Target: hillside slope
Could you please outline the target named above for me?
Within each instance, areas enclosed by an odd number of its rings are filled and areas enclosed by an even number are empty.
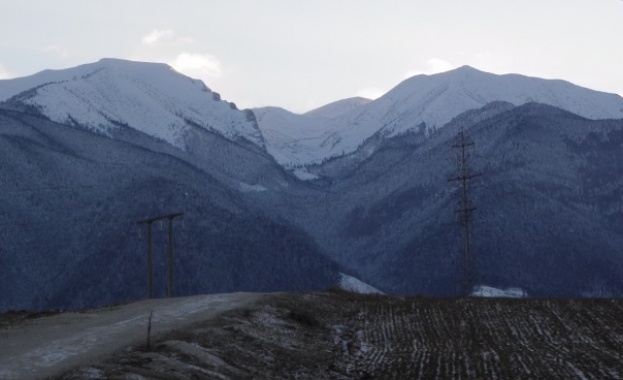
[[[473,223],[473,285],[519,288],[536,297],[617,296],[623,294],[623,212],[621,208],[623,119],[594,120],[547,104],[497,101],[465,111],[440,128],[411,123],[428,114],[415,111],[442,107],[435,117],[449,117],[452,112],[504,94],[515,93],[544,98],[616,117],[619,98],[574,87],[568,83],[513,76],[492,76],[467,67],[436,76],[411,78],[379,100],[360,105],[333,118],[295,114],[272,108],[254,111],[261,123],[272,117],[279,127],[264,132],[267,148],[253,141],[254,118],[214,98],[201,84],[171,71],[167,66],[107,60],[66,71],[44,72],[29,79],[72,73],[70,78],[58,78],[17,94],[0,104],[0,256],[0,281],[12,285],[0,287],[0,310],[85,307],[137,299],[145,295],[146,230],[136,222],[152,216],[183,211],[185,217],[174,224],[176,294],[253,290],[262,291],[322,289],[339,283],[342,274],[356,278],[384,292],[398,294],[456,295],[467,293],[460,230],[456,218],[457,188],[447,180],[455,175],[454,139],[459,129],[467,132],[475,143],[470,167],[482,173],[469,193],[477,210]],[[320,151],[313,147],[318,119],[328,132],[339,117],[347,119],[355,114],[375,117],[357,119],[357,129],[341,128],[339,133],[373,132],[348,153],[296,169],[301,182],[270,155],[296,153],[312,160],[318,152],[329,152],[339,145],[325,144]],[[88,102],[93,98],[111,115],[125,115],[127,104],[110,99],[113,86],[126,92],[119,99],[135,99],[137,123],[133,127],[116,121],[97,130],[71,117],[60,124],[49,119],[54,115],[101,116]],[[169,116],[180,122],[170,130],[183,140],[167,139],[149,132],[151,107],[177,110]],[[167,233],[157,230],[154,238],[156,294],[165,293]],[[229,134],[191,121],[203,112],[215,115],[225,130],[229,119],[237,125]],[[13,93],[22,81],[0,82],[0,93]],[[203,105],[195,111],[183,101],[188,96]],[[438,95],[422,98],[421,88]],[[58,100],[48,96],[45,89],[54,90]],[[437,94],[439,83],[450,86]],[[489,86],[472,89],[478,81]],[[47,107],[56,101],[53,114]]]
[[[281,221],[271,220],[257,210],[246,205],[244,191],[259,191],[250,185],[233,187],[206,169],[206,162],[155,139],[147,143],[132,137],[132,142],[114,139],[79,128],[58,124],[31,115],[0,110],[0,157],[1,167],[0,186],[3,190],[0,206],[3,227],[0,233],[0,283],[9,285],[0,286],[0,310],[92,307],[140,299],[146,294],[146,230],[137,224],[138,220],[174,212],[184,212],[183,220],[175,222],[175,295],[250,290],[261,291],[321,289],[339,282],[339,272],[331,260],[320,254],[317,245],[303,231]],[[165,294],[167,234],[154,225],[154,276],[156,297]],[[220,148],[229,152],[228,161],[237,161],[237,144],[221,138]],[[261,166],[251,167],[247,161],[248,170],[262,174]],[[256,155],[254,162],[262,163]],[[262,188],[264,192],[278,191]]]
[[[471,199],[477,209],[473,223],[473,268],[474,284],[485,283],[501,288],[520,287],[535,296],[605,296],[622,294],[623,216],[621,208],[623,166],[618,158],[623,140],[623,120],[592,121],[550,106],[532,103],[517,107],[507,103],[497,103],[464,114],[432,135],[422,131],[379,140],[372,155],[360,160],[356,153],[309,169],[321,179],[314,181],[319,190],[298,193],[292,200],[269,203],[266,209],[281,210],[281,215],[313,235],[324,250],[357,277],[386,292],[406,294],[456,295],[465,293],[461,233],[455,210],[459,199],[456,186],[448,181],[456,171],[452,147],[457,130],[465,128],[475,144],[470,166],[483,175],[472,182]]]

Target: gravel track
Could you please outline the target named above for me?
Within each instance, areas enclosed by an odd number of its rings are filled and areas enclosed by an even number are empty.
[[[149,316],[153,311],[151,332],[154,338],[172,330],[181,328],[200,320],[207,320],[227,310],[244,306],[263,298],[261,294],[245,293],[231,293],[233,294],[214,295],[167,299],[156,299],[108,308],[71,313],[64,313],[33,319],[24,319],[15,323],[6,323],[0,330],[0,379],[7,380],[11,379],[20,380],[39,379],[57,374],[70,368],[100,360],[111,355],[116,351],[126,346],[146,342]]]

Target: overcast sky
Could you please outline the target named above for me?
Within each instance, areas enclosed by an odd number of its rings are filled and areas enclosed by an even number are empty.
[[[564,79],[589,88],[623,95],[623,0],[234,0],[106,0],[0,0],[0,79],[29,75],[48,68],[59,69],[96,61],[104,57],[168,63],[182,73],[202,80],[212,89],[242,108],[272,105],[302,112],[336,100],[354,96],[377,97],[411,75],[444,71],[467,64],[492,73],[518,73],[546,78]]]

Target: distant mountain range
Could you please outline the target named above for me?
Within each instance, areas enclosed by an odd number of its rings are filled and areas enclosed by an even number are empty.
[[[620,156],[623,143],[623,97],[584,89],[566,82],[511,75],[492,75],[466,66],[446,73],[409,78],[379,99],[348,98],[298,116],[280,108],[240,110],[198,81],[184,76],[165,65],[107,59],[65,70],[43,72],[30,77],[0,81],[0,289],[0,309],[98,306],[140,298],[146,293],[146,240],[138,220],[171,212],[184,212],[184,221],[175,221],[176,295],[204,292],[306,290],[337,286],[346,274],[389,294],[464,295],[465,279],[460,230],[455,211],[458,198],[456,186],[448,180],[456,171],[452,147],[457,131],[465,131],[474,143],[469,165],[482,174],[468,190],[476,209],[472,231],[474,246],[472,264],[474,285],[521,289],[532,297],[623,295],[623,166]],[[156,293],[163,296],[166,271],[166,232],[154,231]]]
[[[534,102],[551,105],[590,119],[600,119],[623,118],[623,110],[621,96],[589,90],[561,80],[547,80],[512,74],[506,75],[495,75],[480,71],[468,66],[464,66],[441,74],[415,76],[404,81],[377,100],[369,101],[359,98],[342,100],[302,115],[296,115],[282,109],[271,107],[255,110],[261,130],[267,136],[268,148],[279,163],[288,167],[320,163],[324,160],[354,152],[365,140],[378,133],[386,137],[391,137],[423,127],[429,131],[442,127],[462,112],[482,107],[491,102],[503,101],[518,105]],[[318,112],[327,109],[334,112]]]

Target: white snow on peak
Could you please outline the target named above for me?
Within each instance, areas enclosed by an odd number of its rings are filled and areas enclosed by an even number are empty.
[[[484,285],[479,285],[474,287],[472,294],[472,296],[476,297],[491,298],[525,298],[529,296],[526,291],[520,288],[514,288],[500,289]]]
[[[187,133],[191,128],[197,127],[216,132],[230,139],[245,138],[260,146],[264,146],[262,135],[255,121],[244,112],[236,110],[234,105],[221,100],[217,94],[209,90],[202,81],[189,78],[177,72],[166,64],[136,62],[114,59],[103,59],[97,62],[57,71],[47,70],[29,77],[0,81],[0,102],[12,98],[37,108],[47,117],[56,122],[83,126],[106,134],[113,129],[127,126],[161,139],[181,148],[185,148]]]
[[[344,290],[356,293],[365,294],[383,294],[381,291],[351,276],[345,275],[347,274],[340,273],[339,287]]]
[[[379,121],[384,124],[384,129],[391,134],[409,129],[407,120],[418,119],[417,125],[423,122],[429,127],[441,127],[462,112],[481,107],[493,101],[503,101],[518,105],[533,102],[551,105],[590,119],[623,118],[623,100],[620,96],[586,89],[561,80],[548,80],[515,74],[497,75],[480,71],[469,66],[464,66],[454,70],[434,75],[420,75],[407,79],[383,96],[375,107],[384,113]],[[389,106],[394,108],[389,112],[384,112]]]
[[[428,129],[442,127],[458,115],[468,110],[478,108],[495,101],[506,101],[518,106],[530,102],[536,102],[551,105],[591,119],[623,119],[623,100],[620,96],[586,89],[561,80],[548,80],[513,74],[499,75],[482,72],[467,65],[454,70],[434,75],[418,75],[405,80],[382,97],[333,116],[329,113],[315,112],[299,115],[272,108],[261,109],[258,122],[267,139],[268,151],[285,167],[295,167],[318,163],[329,158],[339,156],[353,152],[368,138],[378,132],[388,138],[418,128],[424,122]]]
[[[282,108],[274,107],[266,107],[253,110],[265,141],[267,150],[278,162],[287,166],[292,166],[314,161],[318,158],[318,154],[315,142],[321,127],[329,120],[323,117],[295,114]]]

